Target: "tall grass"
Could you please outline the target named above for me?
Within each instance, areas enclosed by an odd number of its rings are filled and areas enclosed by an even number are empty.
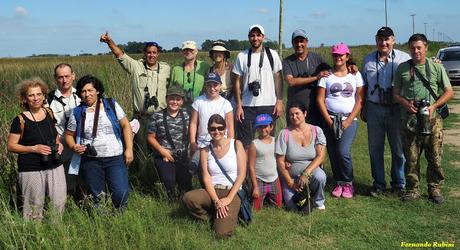
[[[455,162],[460,155],[455,149],[448,146],[444,148],[443,164],[447,177],[443,191],[446,197],[446,203],[440,206],[428,202],[425,195],[421,201],[410,203],[402,203],[396,196],[385,196],[377,199],[368,197],[366,193],[371,184],[371,177],[367,144],[367,131],[365,123],[361,123],[352,150],[357,196],[352,200],[334,199],[326,195],[326,212],[314,212],[308,217],[274,208],[265,208],[260,212],[254,214],[254,222],[247,227],[238,227],[235,236],[227,241],[215,240],[209,223],[197,222],[190,218],[181,206],[176,203],[171,203],[160,197],[145,195],[135,192],[131,193],[127,210],[121,214],[111,211],[110,202],[97,211],[83,210],[68,198],[68,205],[62,219],[49,211],[42,222],[24,221],[18,212],[10,206],[8,200],[14,177],[15,156],[6,152],[6,140],[11,122],[20,110],[14,95],[14,85],[26,78],[40,75],[49,85],[53,85],[53,69],[56,64],[66,62],[72,64],[78,77],[87,74],[93,74],[100,78],[107,88],[107,95],[116,98],[129,115],[132,109],[129,78],[112,56],[85,57],[34,58],[22,59],[0,59],[0,83],[3,90],[0,94],[0,164],[2,171],[0,186],[0,249],[191,249],[300,249],[313,248],[336,249],[392,249],[400,247],[400,242],[426,242],[441,241],[458,243],[460,228],[460,190],[457,185],[460,181],[460,171]],[[359,66],[363,56],[373,49],[370,45],[351,49]],[[171,64],[180,64],[180,54],[166,53],[161,55],[161,59]],[[386,179],[390,180],[388,143],[386,149]],[[330,60],[328,48],[313,49]],[[424,167],[422,167],[422,187],[426,195],[425,174]],[[328,176],[332,176],[328,160],[325,167]],[[207,60],[207,53],[201,53],[200,58]],[[450,124],[454,118],[458,121],[458,116],[451,116]],[[426,162],[422,160],[422,166],[426,166]],[[331,188],[330,183],[327,188],[328,193]],[[311,235],[307,232],[311,226]]]

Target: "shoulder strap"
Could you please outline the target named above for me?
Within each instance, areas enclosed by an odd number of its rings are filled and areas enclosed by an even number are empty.
[[[265,47],[265,50],[267,54],[270,64],[272,71],[274,67],[274,62],[273,55],[272,55],[269,47]]]
[[[48,93],[47,97],[47,101],[48,105],[51,105],[51,102],[54,100],[58,101],[62,106],[66,106],[66,105],[62,100],[62,99],[57,97],[55,94],[55,91],[57,90],[52,90]]]
[[[286,144],[287,144],[289,137],[289,130],[290,129],[286,128],[285,127],[284,132],[285,130],[284,137]]]
[[[434,91],[431,87],[428,79],[429,79],[431,78],[431,72],[429,67],[428,58],[425,63],[426,71],[427,76],[429,76],[427,80],[415,66],[414,62],[411,60],[408,61],[410,65],[410,66],[415,72],[415,73],[417,76],[422,82],[425,88],[427,88],[431,95],[435,100],[438,100],[438,96],[436,95]]]
[[[317,133],[316,126],[312,125],[310,125],[310,127],[312,130],[312,137],[314,141],[315,143],[316,141],[316,137]]]
[[[20,124],[20,140],[22,139],[24,131],[25,125],[25,120],[23,116],[23,115],[22,111],[17,117],[18,117]]]
[[[106,98],[107,101],[110,107],[113,111],[115,115],[116,118],[117,116],[117,120],[118,119],[115,106],[115,100],[112,98]]]
[[[47,107],[44,108],[45,110],[55,123],[56,120],[53,112],[51,109],[51,108]]]

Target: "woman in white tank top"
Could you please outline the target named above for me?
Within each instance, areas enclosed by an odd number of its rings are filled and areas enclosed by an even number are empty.
[[[232,235],[238,221],[238,215],[240,207],[240,200],[237,194],[244,180],[246,172],[246,157],[242,142],[232,139],[225,138],[226,123],[224,118],[218,114],[213,114],[208,121],[208,131],[212,138],[210,146],[200,149],[200,164],[204,189],[193,190],[185,194],[183,198],[184,203],[192,215],[196,218],[206,220],[209,216],[213,221],[213,227],[217,237],[221,238],[225,238]],[[216,159],[220,164],[226,173],[233,181],[229,180],[218,165]],[[212,155],[210,148],[214,151]]]

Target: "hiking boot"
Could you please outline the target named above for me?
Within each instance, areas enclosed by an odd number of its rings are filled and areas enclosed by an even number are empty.
[[[349,199],[353,197],[354,189],[352,184],[346,183],[348,184],[344,184],[343,187],[342,197],[345,198]]]
[[[337,184],[333,190],[332,192],[332,196],[336,197],[337,198],[341,197],[343,190],[343,186],[339,184]]]
[[[440,191],[440,190],[437,189],[433,191],[429,194],[429,200],[434,203],[437,204],[442,204],[444,201],[444,199]]]
[[[408,190],[401,196],[402,201],[407,202],[414,201],[419,199],[421,195],[419,190]]]
[[[375,197],[376,198],[384,195],[385,192],[386,191],[379,188],[373,186],[370,190],[369,192],[371,197]]]

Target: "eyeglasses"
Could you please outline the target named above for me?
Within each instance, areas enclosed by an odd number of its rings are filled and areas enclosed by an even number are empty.
[[[154,47],[159,47],[158,43],[156,42],[146,42],[145,45],[145,47],[156,46]]]
[[[219,131],[223,131],[225,130],[225,126],[219,126],[215,127],[208,127],[208,131],[210,132],[214,132],[218,130]]]

